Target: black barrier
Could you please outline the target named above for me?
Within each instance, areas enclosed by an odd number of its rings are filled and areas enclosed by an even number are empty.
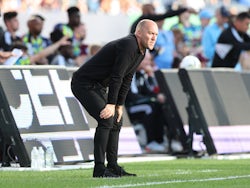
[[[176,106],[177,110],[184,125],[187,125],[188,123],[188,118],[185,107],[187,106],[188,102],[186,96],[186,95],[183,91],[182,87],[178,74],[178,69],[163,69],[159,71],[161,71],[165,79],[159,82],[160,87],[163,87],[162,84],[166,84],[167,88],[168,88],[174,102]]]
[[[12,161],[20,164],[21,167],[29,167],[30,165],[30,159],[28,155],[22,140],[20,136],[19,132],[14,119],[11,112],[7,99],[3,90],[1,82],[0,83],[0,102],[1,100],[0,107],[0,140],[1,146],[0,150],[2,163],[2,167],[6,167],[10,166],[10,161]]]
[[[164,105],[163,115],[166,120],[168,128],[168,131],[170,131],[169,135],[173,137],[174,138],[169,137],[170,143],[172,139],[177,139],[181,142],[185,152],[186,151],[188,150],[188,138],[184,129],[183,121],[182,120],[176,105],[176,102],[180,102],[180,100],[175,101],[173,93],[172,93],[169,85],[174,86],[172,89],[176,88],[178,83],[180,86],[180,84],[177,79],[171,79],[171,76],[178,76],[176,71],[172,70],[172,71],[163,70],[159,70],[155,72],[155,75],[160,88],[161,92],[163,92],[166,97],[166,101]],[[182,109],[186,105],[182,104],[181,108],[179,105],[179,109]],[[176,93],[174,94],[179,94],[180,92]]]
[[[249,79],[247,74],[235,71],[231,69],[215,69],[187,70],[181,69],[179,72],[183,87],[189,101],[188,110],[190,122],[189,127],[195,133],[200,133],[204,136],[210,134],[207,138],[207,142],[203,140],[208,150],[212,153],[215,151],[220,154],[233,153],[250,152],[250,119],[249,115],[250,107],[250,103],[248,89],[249,85],[247,80]],[[196,147],[201,144],[196,141],[195,143]],[[197,131],[194,127],[198,127]]]
[[[189,119],[189,131],[190,147],[190,151],[192,151],[193,145],[192,147],[193,141],[193,135],[194,133],[202,135],[204,144],[206,145],[207,152],[211,155],[217,153],[213,140],[208,129],[208,126],[201,107],[198,98],[196,94],[195,88],[194,88],[189,75],[187,71],[184,69],[180,69],[178,73],[183,87],[183,91],[185,92],[188,97],[188,102],[187,111]]]

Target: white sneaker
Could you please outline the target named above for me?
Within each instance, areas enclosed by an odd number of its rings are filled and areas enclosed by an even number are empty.
[[[153,141],[149,143],[145,148],[146,151],[149,152],[166,152],[166,148],[162,145],[156,142],[157,141]]]
[[[171,147],[172,151],[176,152],[180,152],[183,151],[183,147],[181,143],[180,142],[176,140],[172,140],[171,143]]]

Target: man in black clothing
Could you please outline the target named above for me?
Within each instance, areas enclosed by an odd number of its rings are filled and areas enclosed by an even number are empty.
[[[131,34],[123,38],[112,41],[107,44],[73,74],[71,85],[72,91],[75,96],[80,102],[90,115],[96,119],[98,123],[94,138],[94,157],[95,163],[93,177],[109,177],[132,176],[136,175],[128,173],[117,164],[118,152],[118,147],[119,135],[122,124],[123,105],[131,83],[132,78],[137,68],[145,56],[146,49],[153,49],[158,35],[158,28],[156,23],[150,20],[143,20],[138,23],[135,34]],[[105,166],[105,153],[108,163],[106,168]]]
[[[248,12],[242,12],[237,15],[233,21],[231,26],[222,32],[219,38],[215,47],[215,55],[213,60],[212,67],[227,67],[234,68],[238,62],[239,61],[239,57],[242,51],[245,50],[250,50],[250,38],[247,33],[249,27],[250,21],[250,16]]]
[[[137,25],[141,20],[145,19],[149,19],[155,21],[163,20],[163,19],[179,15],[184,12],[188,10],[187,8],[181,8],[177,10],[168,10],[166,13],[162,14],[157,14],[155,13],[155,9],[153,5],[151,4],[144,4],[142,8],[142,15],[135,21],[134,22],[131,27],[130,33],[134,33]]]

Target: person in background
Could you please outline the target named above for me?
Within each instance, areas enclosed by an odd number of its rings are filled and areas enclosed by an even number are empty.
[[[80,32],[85,32],[84,34],[86,34],[85,26],[81,22],[81,16],[80,11],[78,7],[72,6],[67,9],[68,17],[68,21],[67,26],[71,29],[72,33],[72,44],[74,49],[74,53],[75,57],[76,57],[80,56],[82,52],[81,49],[82,40],[79,40],[80,37],[86,37],[84,36],[75,36],[74,34],[75,30],[84,29]]]
[[[90,47],[86,44],[84,44],[84,41],[86,37],[86,27],[84,23],[80,23],[77,27],[74,28],[74,36],[73,40],[74,40],[76,45],[76,42],[79,49],[80,47],[80,53],[75,59],[76,62],[78,66],[80,66],[85,62],[88,55],[88,47]]]
[[[206,65],[207,67],[211,67],[211,66],[215,51],[215,46],[218,39],[222,31],[228,27],[228,23],[230,15],[230,13],[224,6],[220,6],[222,7],[217,8],[215,12],[216,21],[215,22],[208,25],[204,30],[202,36],[202,45],[204,57],[208,60]]]
[[[89,46],[88,49],[88,53],[85,59],[85,62],[84,63],[87,61],[97,53],[102,47],[102,46],[97,44],[93,44]]]
[[[211,11],[207,9],[202,9],[199,13],[199,18],[201,23],[202,31],[204,30],[206,26],[208,26],[210,22],[213,17],[213,15]]]
[[[174,35],[175,51],[174,59],[172,64],[172,68],[178,68],[181,61],[184,57],[190,54],[190,49],[185,43],[184,39],[184,35],[180,29],[176,28],[177,29],[172,29],[172,31]]]
[[[19,22],[17,17],[18,15],[19,14],[15,11],[11,11],[9,12],[5,12],[3,16],[4,22],[6,27],[6,31],[1,35],[0,40],[0,49],[4,51],[10,51],[12,48],[12,44],[17,41],[21,41],[21,37],[17,36],[16,33],[18,31],[19,27]]]
[[[79,26],[79,25],[81,22],[81,18],[80,11],[78,7],[72,6],[73,7],[69,7],[67,10],[68,20],[67,26],[69,26],[70,27],[73,32],[75,28],[75,27]]]
[[[199,13],[199,17],[201,25],[201,39],[199,40],[202,40],[202,38],[204,30],[209,24],[213,16],[212,12],[209,10],[205,8],[206,9],[202,9]],[[196,51],[198,52],[193,55],[196,55],[198,57],[202,64],[202,67],[206,67],[209,60],[208,60],[204,54],[203,50],[202,41],[201,41],[199,46]]]
[[[170,17],[176,16],[184,12],[188,11],[188,9],[186,8],[181,8],[177,10],[169,10],[163,14],[156,14],[155,10],[155,6],[154,8],[153,4],[143,4],[142,9],[142,15],[134,21],[132,25],[131,26],[130,33],[134,33],[135,31],[136,25],[143,19],[149,19],[154,21],[158,21],[163,20]]]
[[[175,29],[177,28],[181,30],[184,35],[184,39],[186,44],[187,45],[191,48],[195,48],[195,47],[199,46],[200,39],[201,35],[201,27],[198,25],[192,23],[190,19],[191,13],[188,11],[184,11],[186,12],[182,12],[178,17],[178,23],[174,24],[171,28],[171,29]]]
[[[69,42],[64,45],[61,45],[58,49],[56,55],[52,58],[51,63],[51,65],[58,65],[62,66],[73,67],[77,66],[76,62],[74,60],[75,56],[74,55],[72,43],[71,41],[67,41]],[[51,34],[51,41],[54,43],[58,42],[64,36],[62,31],[58,29],[55,29]]]
[[[35,65],[38,60],[44,58],[48,57],[50,55],[54,54],[59,47],[63,45],[67,45],[68,43],[68,36],[65,36],[58,41],[51,45],[46,48],[45,48],[36,54],[32,55],[29,55],[28,50],[28,48],[24,45],[22,41],[17,42],[14,44],[13,45],[13,49],[16,48],[22,50],[23,54],[16,62],[15,65]]]
[[[236,15],[235,19],[232,21],[232,25],[223,31],[219,37],[215,47],[215,53],[212,64],[212,67],[225,67],[234,68],[237,64],[239,62],[239,58],[241,53],[246,50],[250,50],[250,38],[247,32],[249,28],[250,20],[250,16],[249,12],[240,12],[240,13]],[[249,67],[249,61],[245,63],[247,64],[242,64],[242,68]]]
[[[47,47],[51,44],[51,41],[47,38],[46,38],[41,35],[43,28],[44,23],[44,19],[41,15],[35,14],[30,17],[27,23],[28,29],[28,33],[24,35],[22,39],[24,43],[28,50],[29,55],[31,56],[38,53],[42,50]],[[46,58],[42,58],[35,63],[38,65],[44,65],[49,64],[48,59]]]
[[[201,48],[201,41],[202,29],[200,25],[192,23],[190,18],[191,16],[191,12],[187,11],[182,13],[178,16],[178,23],[174,24],[171,28],[171,30],[176,29],[180,29],[184,36],[184,40],[185,46],[187,46],[189,48],[190,54],[196,55],[197,57],[200,53],[201,54],[202,49]]]
[[[134,126],[141,123],[146,131],[146,141],[145,145],[140,144],[142,148],[147,152],[153,153],[156,152],[166,153],[168,148],[167,147],[167,143],[164,139],[165,134],[164,133],[164,120],[162,111],[163,107],[162,106],[165,101],[165,96],[159,91],[159,87],[155,77],[154,78],[155,65],[153,61],[153,57],[148,50],[145,57],[139,66],[132,80],[131,87],[128,93],[125,104],[130,120]]]
[[[155,64],[156,64],[158,69],[167,69],[172,68],[172,66],[174,59],[175,51],[176,47],[175,46],[174,35],[172,31],[170,30],[164,30],[163,28],[164,20],[161,20],[156,22],[158,26],[159,30],[159,32],[155,46],[154,51],[152,52]]]
[[[146,50],[147,49],[153,50],[158,34],[158,28],[156,23],[151,20],[146,19],[138,23],[135,33],[108,43],[104,46],[91,58],[76,71],[73,75],[71,83],[71,88],[74,95],[88,112],[92,116],[95,118],[98,124],[95,132],[94,141],[94,164],[93,177],[97,178],[104,177],[113,177],[115,178],[123,176],[136,176],[136,174],[132,174],[127,172],[121,167],[118,164],[118,151],[119,135],[122,124],[123,107],[131,82],[133,76],[137,68],[145,56]],[[105,164],[105,158],[107,161],[107,168]]]
[[[82,41],[79,41],[79,40],[75,38],[74,33],[75,35],[74,31],[79,25],[80,27],[81,21],[81,16],[79,8],[75,6],[74,6],[67,8],[68,22],[69,23],[59,23],[54,26],[54,30],[58,29],[62,31],[64,35],[66,35],[70,37],[72,41],[72,44],[74,49],[74,53],[75,57],[78,57],[81,53],[81,51],[80,46]]]

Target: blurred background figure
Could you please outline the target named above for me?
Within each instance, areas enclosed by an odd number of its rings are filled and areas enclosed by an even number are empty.
[[[17,19],[18,13],[15,11],[11,11],[9,12],[5,12],[3,16],[4,23],[6,27],[6,29],[2,35],[1,34],[0,41],[0,49],[4,51],[10,51],[12,47],[13,43],[14,43],[17,41],[21,41],[21,37],[20,37],[15,33],[18,31],[19,27],[19,23],[18,18]]]
[[[102,47],[102,46],[97,44],[93,44],[88,47],[88,51],[85,61],[86,61],[96,54]]]
[[[154,61],[157,66],[157,68],[162,69],[167,69],[172,68],[173,60],[174,62],[175,49],[176,49],[175,45],[175,41],[173,32],[170,30],[164,30],[163,28],[164,20],[161,20],[156,22],[158,26],[159,32],[158,30],[158,35],[154,50],[152,53],[154,57]]]
[[[202,9],[199,13],[199,16],[198,14],[201,24],[202,31],[204,30],[207,25],[209,25],[210,22],[214,15],[213,14],[211,10],[204,8],[206,9]]]
[[[27,22],[28,29],[28,33],[24,35],[22,39],[24,43],[28,50],[28,54],[31,56],[38,53],[42,50],[47,47],[51,44],[51,41],[47,38],[41,35],[43,29],[44,21],[45,20],[41,15],[35,14],[36,15],[32,15]],[[49,60],[46,58],[42,58],[35,63],[38,65],[44,65],[49,64]]]
[[[214,56],[215,50],[215,46],[218,39],[221,33],[224,29],[228,27],[228,24],[230,16],[230,13],[223,5],[215,10],[215,22],[211,23],[206,27],[205,28],[202,35],[202,43],[203,53],[206,59],[207,59],[207,63],[206,65],[207,67],[211,67],[212,60]]]
[[[188,11],[186,11],[182,13],[178,16],[178,23],[175,24],[170,28],[173,29],[177,28],[181,30],[184,35],[184,38],[186,45],[190,47],[191,49],[199,46],[200,44],[201,31],[201,27],[199,25],[193,24],[190,20],[191,13]]]
[[[62,38],[53,44],[43,49],[39,52],[38,53],[33,55],[29,55],[28,50],[28,49],[22,41],[17,42],[13,45],[13,49],[16,48],[16,49],[20,49],[22,52],[22,56],[16,61],[15,65],[36,65],[36,62],[41,59],[44,58],[45,58],[51,55],[54,55],[57,49],[61,46],[68,44],[68,37],[64,37]]]
[[[85,24],[81,22],[79,25],[74,28],[74,35],[73,40],[75,45],[74,46],[74,50],[75,60],[78,66],[82,65],[85,62],[88,55],[88,45],[84,43],[84,41],[86,37],[87,32]],[[79,52],[76,51],[80,50],[79,51]]]
[[[180,143],[176,140],[168,140],[176,137],[169,132],[169,125],[168,125],[164,115],[165,95],[161,93],[156,79],[154,75],[155,67],[152,56],[148,51],[144,59],[138,68],[133,78],[130,91],[128,93],[125,105],[130,119],[136,130],[138,126],[142,125],[145,130],[146,134],[146,138],[138,138],[144,141],[141,145],[145,152],[154,153],[166,153],[170,151],[180,152],[183,149]],[[139,131],[143,131],[141,127]],[[144,136],[143,134],[140,136]]]
[[[154,21],[158,21],[163,20],[166,18],[167,18],[179,15],[184,12],[188,11],[188,9],[186,8],[181,8],[177,10],[169,10],[167,11],[163,14],[157,14],[155,10],[155,8],[153,4],[143,4],[142,7],[142,15],[133,22],[130,29],[130,33],[134,33],[135,31],[136,26],[139,22],[140,20],[145,19],[150,19]]]
[[[222,67],[235,68],[236,66],[239,62],[241,53],[245,51],[249,51],[250,49],[250,37],[247,32],[249,28],[250,22],[250,16],[249,12],[240,12],[235,18],[232,22],[232,25],[223,31],[219,37],[215,47],[215,53],[212,64],[212,67]],[[246,64],[245,65],[242,61],[241,68],[244,69],[249,69],[249,61],[245,62]]]
[[[74,60],[74,51],[71,38],[68,41],[68,43],[61,45],[57,50],[54,56],[51,61],[51,65],[58,65],[62,66],[73,67],[77,66],[76,62]],[[68,36],[63,34],[63,31],[58,28],[54,28],[56,29],[51,33],[51,40],[53,43],[54,44],[59,41],[63,38],[63,37]]]

